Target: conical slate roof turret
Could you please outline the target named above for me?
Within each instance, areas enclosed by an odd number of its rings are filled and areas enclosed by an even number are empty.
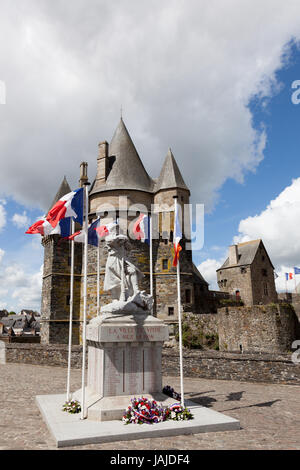
[[[170,148],[169,149],[163,165],[161,172],[157,181],[155,190],[158,191],[165,189],[178,188],[182,189],[189,190],[184,181],[175,159],[172,152]]]
[[[149,192],[151,192],[153,187],[153,182],[146,171],[134,145],[122,118],[116,130],[109,146],[109,172],[105,184],[95,188],[95,192],[106,190],[124,189],[131,190],[139,190]]]
[[[69,185],[65,176],[64,176],[63,180],[52,202],[49,208],[49,210],[53,207],[60,198],[69,193],[72,191]]]

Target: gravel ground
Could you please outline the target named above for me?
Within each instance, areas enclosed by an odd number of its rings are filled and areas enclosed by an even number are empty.
[[[72,447],[67,449],[130,450],[136,449],[161,450],[177,449],[182,450],[202,449],[235,450],[255,449],[300,450],[300,386],[256,383],[186,378],[184,381],[185,395],[202,405],[206,406],[240,420],[242,429],[237,431],[216,432],[166,438],[156,438]],[[35,402],[35,395],[63,393],[66,386],[66,369],[62,368],[21,364],[0,364],[0,386],[2,401],[0,412],[0,450],[56,450],[55,444],[40,414]],[[81,370],[73,370],[72,375],[72,391],[81,387]],[[179,392],[179,377],[163,377],[163,383],[171,386]]]

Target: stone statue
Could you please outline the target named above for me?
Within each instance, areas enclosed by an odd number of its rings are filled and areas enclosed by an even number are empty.
[[[116,230],[117,224],[112,232],[105,239],[108,252],[108,256],[105,269],[104,290],[111,291],[113,302],[102,307],[100,311],[103,313],[121,313],[125,314],[134,313],[150,313],[153,305],[153,298],[144,291],[140,291],[138,285],[138,281],[143,277],[143,273],[130,261],[127,255],[131,248],[131,246],[127,236],[121,234],[117,235]]]

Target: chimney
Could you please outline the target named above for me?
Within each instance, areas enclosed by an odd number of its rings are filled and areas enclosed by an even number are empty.
[[[97,161],[97,167],[96,184],[100,185],[105,183],[108,175],[108,143],[107,141],[103,141],[98,144],[99,151]]]
[[[83,187],[85,183],[89,182],[88,181],[87,171],[88,163],[86,162],[81,162],[80,167],[80,176],[79,183],[80,187]]]
[[[238,262],[238,246],[236,245],[232,245],[230,246],[229,247],[229,265],[236,265]]]

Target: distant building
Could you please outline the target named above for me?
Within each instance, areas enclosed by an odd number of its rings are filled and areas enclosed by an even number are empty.
[[[10,315],[1,318],[0,323],[0,335],[26,336],[38,336],[40,333],[40,326],[39,322],[32,313],[31,317],[24,314],[22,315]]]
[[[217,279],[220,290],[228,293],[243,301],[246,306],[265,304],[278,301],[275,285],[274,272],[274,267],[261,239],[251,241],[229,246],[229,255],[225,262],[217,271]]]

